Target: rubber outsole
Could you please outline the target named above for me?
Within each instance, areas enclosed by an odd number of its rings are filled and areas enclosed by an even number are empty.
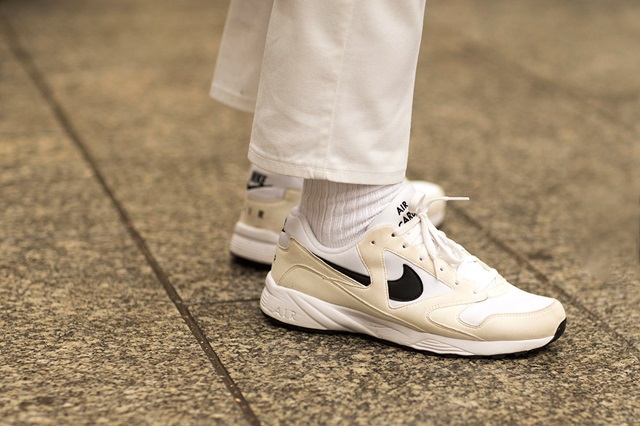
[[[498,360],[512,358],[519,358],[529,356],[541,351],[560,338],[565,333],[567,322],[566,318],[560,323],[552,339],[546,344],[540,347],[529,350],[504,354],[484,355],[468,355],[446,354],[425,350],[421,350],[406,346],[365,334],[345,331],[327,330],[323,330],[301,327],[280,321],[262,312],[267,321],[276,326],[298,332],[302,332],[311,334],[334,335],[354,335],[365,339],[408,350],[431,356],[450,358],[479,359],[491,359]]]
[[[258,264],[269,265],[272,263],[276,251],[278,238],[279,234],[274,232],[249,226],[239,222],[236,225],[230,241],[230,252],[235,256]]]
[[[384,319],[350,307],[330,303],[301,292],[292,288],[277,285],[269,272],[266,278],[260,302],[261,311],[281,323],[307,329],[335,332],[346,332],[367,335],[397,344],[422,351],[443,354],[454,354],[462,356],[485,356],[504,355],[531,351],[547,345],[559,337],[567,326],[560,323],[553,334],[549,333],[546,337],[517,340],[470,340],[450,337],[414,329],[388,318]]]

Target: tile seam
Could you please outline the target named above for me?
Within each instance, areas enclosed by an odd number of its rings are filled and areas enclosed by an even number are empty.
[[[183,319],[205,353],[218,376],[223,382],[248,422],[253,425],[261,424],[249,404],[224,365],[209,343],[205,334],[188,309],[183,303],[181,298],[164,270],[156,260],[144,239],[134,226],[127,211],[121,204],[111,189],[88,148],[74,127],[69,116],[54,95],[52,90],[39,70],[29,52],[20,44],[18,34],[4,15],[0,14],[0,31],[8,43],[9,49],[38,91],[65,133],[79,151],[118,214],[122,223],[149,265]]]
[[[503,69],[508,68],[511,74],[517,79],[524,80],[534,84],[541,90],[552,95],[562,95],[570,97],[573,101],[582,103],[591,109],[591,113],[616,125],[618,129],[623,130],[627,137],[633,138],[636,131],[630,124],[623,120],[618,119],[617,116],[610,114],[606,108],[600,105],[602,100],[597,96],[589,96],[581,94],[574,88],[556,82],[528,68],[522,64],[499,52],[495,49],[484,43],[471,37],[463,32],[436,19],[434,23],[447,31],[461,35],[467,41],[469,46],[474,46],[486,54],[478,54],[474,52],[466,51],[462,55],[469,56],[491,68],[499,68]]]
[[[181,302],[183,306],[193,306],[210,305],[208,306],[217,305],[243,304],[246,303],[255,303],[260,301],[259,296],[254,298],[241,299],[225,300],[207,300],[185,301]]]
[[[472,226],[478,230],[491,242],[510,257],[521,267],[533,274],[538,281],[552,288],[559,293],[562,299],[582,312],[595,324],[595,326],[610,335],[616,340],[628,351],[640,361],[640,350],[635,346],[633,342],[623,336],[605,322],[600,315],[592,311],[573,294],[569,292],[554,282],[543,272],[530,262],[528,258],[517,250],[513,248],[493,234],[475,219],[463,210],[456,206],[448,206],[452,211],[461,217]],[[568,319],[568,327],[572,324]]]
[[[610,114],[600,106],[600,101],[596,98],[582,95],[571,88],[561,85],[538,74],[483,43],[468,36],[462,32],[438,20],[437,25],[450,31],[461,35],[471,45],[476,46],[479,50],[490,53],[490,59],[485,55],[479,55],[468,52],[464,54],[472,57],[490,67],[494,67],[498,64],[509,68],[511,73],[516,79],[526,81],[538,85],[540,89],[551,95],[557,95],[569,97],[575,102],[581,102],[589,107],[592,114],[615,125],[629,137],[633,136],[634,130],[629,124],[616,118]],[[491,233],[475,219],[459,207],[451,205],[451,210],[463,217],[466,221],[479,230],[491,241],[520,265],[533,274],[539,281],[554,288],[565,300],[586,314],[594,322],[597,327],[611,335],[617,340],[640,361],[640,350],[628,339],[620,334],[606,323],[600,316],[592,311],[574,295],[565,290],[551,280],[540,270],[533,265],[527,257]]]

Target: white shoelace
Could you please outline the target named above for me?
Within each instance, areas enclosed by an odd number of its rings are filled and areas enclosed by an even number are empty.
[[[478,293],[491,286],[499,275],[495,269],[487,269],[480,264],[478,258],[468,253],[463,247],[447,237],[445,233],[439,230],[432,224],[427,215],[428,209],[436,201],[468,201],[469,197],[440,197],[433,199],[428,199],[422,194],[417,194],[411,201],[409,205],[409,211],[413,212],[418,216],[401,226],[395,235],[405,235],[411,244],[421,248],[420,259],[427,255],[434,261],[438,256],[456,268],[459,274],[472,279],[477,282],[474,292]]]

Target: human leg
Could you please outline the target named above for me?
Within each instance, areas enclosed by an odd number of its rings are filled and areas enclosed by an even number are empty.
[[[431,205],[409,185],[401,185],[389,203],[370,217],[364,231],[336,245],[318,238],[324,224],[309,218],[327,201],[333,200],[354,210],[361,209],[362,197],[344,198],[353,185],[396,185],[404,175],[414,74],[420,33],[414,14],[402,14],[419,3],[401,3],[409,9],[401,11],[396,1],[290,2],[276,0],[268,34],[249,157],[264,169],[314,180],[303,188],[318,189],[315,181],[346,184],[332,186],[317,205],[304,205],[316,195],[303,193],[301,206],[290,213],[279,238],[279,247],[261,299],[262,312],[280,322],[312,329],[348,331],[363,333],[421,350],[462,355],[494,355],[523,352],[545,346],[559,337],[564,330],[565,312],[558,300],[527,293],[517,288],[435,228],[426,215]],[[404,47],[398,50],[396,37],[402,37]]]
[[[362,1],[334,1],[323,2],[275,1],[268,32],[249,155],[253,162],[270,171],[306,178],[300,208],[307,218],[318,239],[327,246],[339,246],[359,238],[371,221],[399,192],[405,173],[415,72],[422,30],[423,1],[406,2],[401,5],[382,0]]]
[[[391,2],[383,0],[359,1],[351,0],[323,2],[295,1],[275,1],[267,37],[249,154],[250,160],[262,168],[283,174],[308,178],[369,185],[399,183],[405,178],[415,72],[421,37],[424,1]]]
[[[211,97],[228,105],[247,112],[254,111],[269,19],[273,4],[271,0],[232,0],[230,5],[211,90]],[[271,263],[281,225],[289,210],[299,203],[302,180],[281,175],[252,165],[247,184],[247,191],[240,219],[236,224],[231,242],[231,252],[237,256],[261,263]],[[327,193],[316,184],[312,187],[319,188],[316,192],[308,191],[312,196],[307,198],[328,207],[334,206],[335,214],[324,214],[320,220],[344,224],[345,220],[350,219],[352,224],[350,228],[361,232],[371,215],[365,214],[363,220],[358,219],[362,216],[357,209],[350,215],[340,214],[340,204],[332,204],[333,198],[327,199],[318,198]],[[392,197],[391,188],[372,190],[359,185],[350,189],[354,197],[361,193],[364,198],[375,201],[373,205],[384,206]],[[430,182],[414,181],[414,185],[430,199],[444,195],[442,188]],[[446,204],[440,201],[429,212],[431,219],[437,226],[444,221]],[[327,233],[343,239],[345,226],[338,226],[339,232]],[[314,208],[306,211],[319,212]],[[263,190],[265,185],[272,189]]]
[[[210,92],[211,97],[227,105],[242,111],[254,113],[266,37],[273,0],[231,0],[220,46]]]

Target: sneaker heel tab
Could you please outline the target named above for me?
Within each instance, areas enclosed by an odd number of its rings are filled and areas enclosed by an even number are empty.
[[[287,248],[289,240],[291,235],[295,235],[298,229],[302,226],[300,222],[299,213],[296,206],[289,213],[285,219],[279,236],[278,243],[280,247]]]
[[[286,232],[281,232],[279,236],[278,245],[282,248],[286,248],[288,247],[289,239],[288,234],[287,236]]]

